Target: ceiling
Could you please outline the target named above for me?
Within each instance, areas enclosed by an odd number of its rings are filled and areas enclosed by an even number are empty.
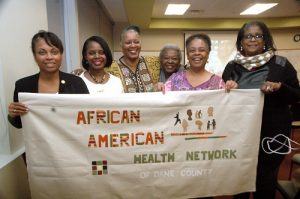
[[[300,0],[97,0],[104,6],[114,23],[127,23],[137,25],[144,29],[235,29],[241,27],[242,24],[252,19],[263,20],[270,28],[300,27]],[[241,16],[238,14],[256,2],[259,3],[279,3],[278,5],[267,11],[257,16]],[[164,16],[164,12],[168,3],[189,3],[191,5],[187,12],[182,16]]]

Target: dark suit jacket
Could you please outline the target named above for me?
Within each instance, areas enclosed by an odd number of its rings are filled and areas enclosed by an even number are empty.
[[[62,94],[89,94],[88,88],[84,82],[81,78],[71,74],[65,73],[60,71],[59,75],[60,77],[59,93]],[[39,73],[20,79],[15,83],[14,99],[14,103],[19,101],[18,97],[18,93],[21,92],[34,93],[38,93],[38,85]],[[8,115],[8,119],[11,124],[17,128],[22,128],[21,118],[18,116],[13,118]]]

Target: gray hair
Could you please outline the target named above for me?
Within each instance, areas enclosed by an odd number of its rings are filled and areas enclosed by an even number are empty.
[[[139,27],[134,25],[131,25],[127,27],[123,29],[123,30],[120,36],[120,45],[122,45],[124,38],[124,37],[126,33],[131,31],[136,32],[139,36],[141,32],[140,33],[140,29]]]
[[[181,61],[182,57],[180,48],[175,44],[166,44],[160,51],[159,58],[161,63],[163,58],[163,57],[169,49],[170,50],[175,50],[177,53],[177,55],[179,59],[179,63],[181,63]]]

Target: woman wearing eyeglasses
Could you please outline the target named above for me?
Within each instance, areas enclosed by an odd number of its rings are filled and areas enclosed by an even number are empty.
[[[233,61],[229,62],[225,68],[222,76],[226,84],[225,86],[227,90],[236,88],[243,89],[260,89],[265,95],[265,99],[263,111],[259,152],[258,161],[256,183],[256,192],[253,193],[254,199],[275,199],[276,184],[279,167],[284,158],[284,155],[278,154],[288,150],[281,143],[288,144],[283,136],[277,137],[275,142],[262,142],[263,139],[269,137],[271,139],[280,134],[290,137],[291,128],[291,119],[289,105],[300,100],[300,89],[296,71],[290,62],[284,57],[275,55],[276,48],[274,46],[272,35],[267,27],[263,22],[257,21],[252,21],[247,23],[239,30],[236,43],[237,53]],[[241,193],[233,198],[249,198],[250,193]],[[246,140],[240,144],[246,144]]]
[[[121,80],[117,77],[113,75],[106,72],[104,68],[111,66],[112,62],[112,54],[110,49],[106,41],[102,37],[96,36],[92,36],[86,40],[83,46],[82,53],[82,66],[87,70],[79,76],[84,80],[89,90],[90,94],[109,93],[123,93],[123,88]]]

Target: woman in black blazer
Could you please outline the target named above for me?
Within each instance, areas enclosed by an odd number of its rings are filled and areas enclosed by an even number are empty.
[[[11,124],[17,128],[22,128],[20,116],[27,113],[29,111],[27,107],[19,101],[18,96],[18,92],[41,93],[76,94],[89,94],[88,90],[83,80],[79,77],[66,73],[60,71],[59,69],[61,65],[63,54],[63,46],[61,41],[54,33],[43,31],[41,31],[34,35],[31,42],[31,46],[34,58],[38,66],[39,66],[40,72],[31,76],[26,77],[19,80],[15,82],[14,101],[9,105],[8,110],[9,112],[8,119]]]
[[[257,21],[249,21],[239,30],[236,43],[237,53],[234,60],[228,63],[224,71],[222,76],[226,84],[226,89],[238,88],[241,89],[260,89],[264,94],[264,103],[260,139],[260,147],[258,156],[258,160],[256,182],[256,190],[253,194],[253,199],[274,199],[276,195],[276,187],[277,177],[280,165],[284,158],[284,154],[288,151],[288,146],[289,141],[285,138],[290,136],[291,128],[291,114],[288,106],[300,100],[300,88],[296,70],[286,58],[281,56],[275,55],[276,50],[271,33],[268,28],[263,22]],[[234,199],[250,199],[250,193],[244,193],[234,196]]]

